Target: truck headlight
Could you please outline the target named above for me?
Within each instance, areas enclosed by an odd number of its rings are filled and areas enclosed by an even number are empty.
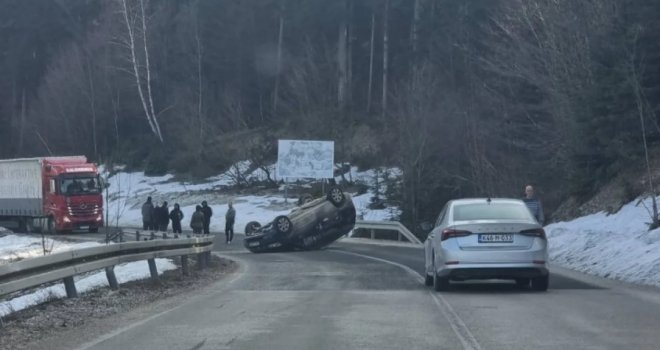
[[[68,216],[64,216],[63,218],[63,222],[68,223],[72,222],[71,221]]]

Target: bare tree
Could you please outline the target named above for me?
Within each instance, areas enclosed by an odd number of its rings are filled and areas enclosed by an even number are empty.
[[[144,0],[138,0],[139,4],[139,9],[137,10],[127,4],[127,0],[119,0],[121,6],[120,10],[126,25],[127,33],[127,37],[125,43],[130,52],[129,59],[133,70],[133,74],[135,78],[138,92],[145,115],[153,133],[162,143],[164,141],[158,120],[154,108],[152,93],[151,69],[150,65],[147,35],[147,21]],[[144,84],[140,67],[141,67],[136,49],[136,38],[139,33],[136,29],[137,21],[140,21],[142,40],[144,55],[144,68],[146,76]],[[143,84],[146,85],[146,95],[144,89]]]
[[[347,63],[348,65],[347,53],[348,25],[346,17],[347,17],[346,11],[342,11],[344,12],[340,20],[337,46],[337,62],[338,70],[337,93],[338,107],[343,111],[346,107],[348,83],[348,71]]]
[[[655,187],[653,183],[653,177],[650,163],[649,150],[646,133],[646,118],[648,102],[644,94],[637,62],[638,59],[634,50],[629,54],[628,67],[628,75],[635,99],[635,103],[640,123],[640,128],[644,150],[646,170],[647,170],[647,179],[649,188],[649,192],[652,202],[652,211],[650,214],[652,220],[651,224],[651,228],[655,228],[660,227],[660,218],[658,215],[658,208]],[[637,27],[634,34],[633,45],[637,46],[637,43],[641,28]]]
[[[368,114],[371,110],[372,95],[373,79],[374,52],[375,30],[375,11],[373,11],[371,18],[371,30],[370,45],[369,68],[369,73],[367,93],[367,104],[366,108]]]
[[[413,57],[413,63],[417,59],[419,47],[419,28],[421,19],[422,7],[422,0],[414,0],[413,18],[411,32],[411,37]]]
[[[389,37],[388,29],[389,15],[390,0],[385,0],[384,14],[383,19],[383,67],[382,74],[383,72],[382,90],[382,99],[381,103],[382,111],[383,120],[387,112],[388,76]]]
[[[282,47],[283,43],[284,23],[284,9],[283,6],[280,10],[279,22],[278,41],[277,51],[276,74],[276,78],[273,95],[273,112],[275,113],[277,112],[279,96],[279,89],[281,76],[282,62]]]

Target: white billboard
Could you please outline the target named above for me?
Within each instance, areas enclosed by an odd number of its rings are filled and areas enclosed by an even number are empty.
[[[318,179],[329,178],[333,178],[334,158],[334,141],[287,140],[278,140],[278,152],[277,173],[279,178],[313,178]]]

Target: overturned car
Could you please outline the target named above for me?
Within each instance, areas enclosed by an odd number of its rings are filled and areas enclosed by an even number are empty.
[[[316,199],[307,198],[303,204],[295,208],[287,215],[278,216],[271,222],[263,226],[254,221],[247,224],[245,230],[244,246],[252,252],[282,251],[297,250],[310,250],[319,249],[333,242],[353,229],[356,218],[356,211],[350,195],[344,194],[340,188],[334,187],[328,191],[327,196]]]

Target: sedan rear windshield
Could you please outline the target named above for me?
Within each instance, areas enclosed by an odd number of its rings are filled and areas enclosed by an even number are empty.
[[[492,220],[533,220],[528,208],[524,204],[508,203],[472,203],[470,204],[461,204],[454,206],[453,213],[453,217],[454,221]]]

